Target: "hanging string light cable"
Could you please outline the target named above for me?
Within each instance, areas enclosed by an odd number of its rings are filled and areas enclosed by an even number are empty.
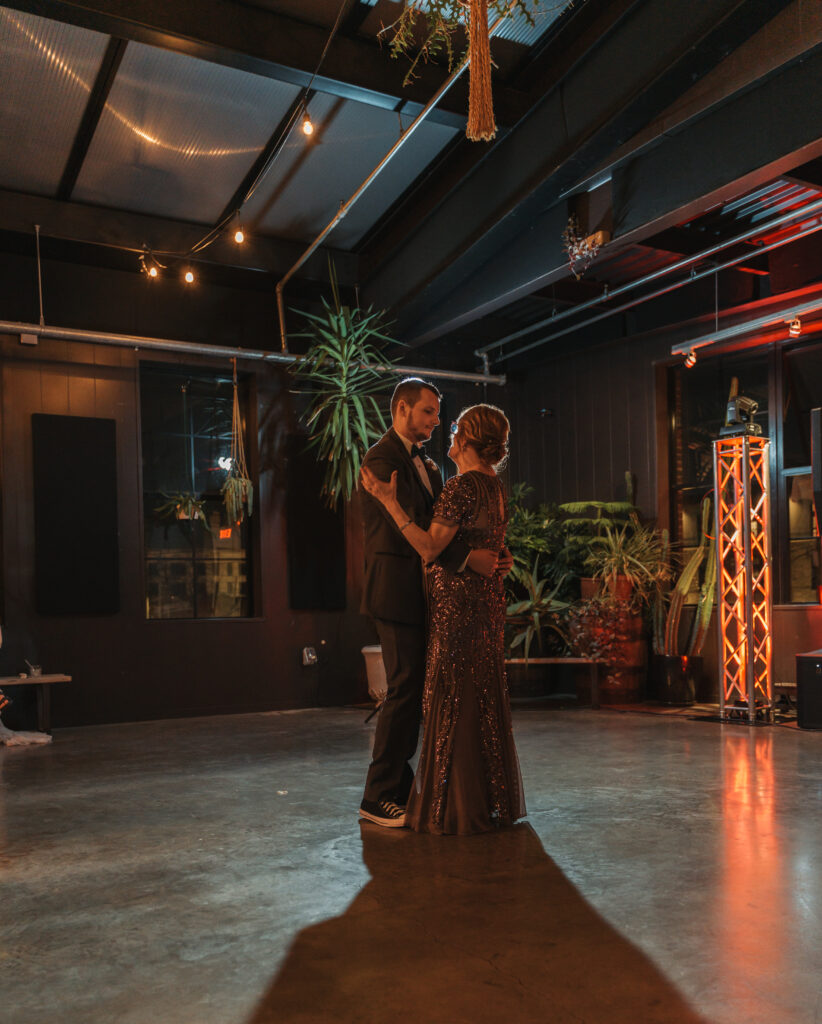
[[[308,104],[314,95],[313,84],[323,64],[341,23],[343,15],[351,0],[341,0],[336,18],[313,72],[307,84],[302,89],[298,100],[294,105],[290,116],[286,122],[268,160],[264,163],[235,208],[230,211],[201,239],[193,245],[187,253],[181,254],[183,258],[192,256],[202,251],[213,243],[239,214],[242,209],[251,199],[269,172],[283,146],[298,123],[304,125],[306,121],[311,125],[311,132],[303,132],[308,135],[313,134],[314,127],[308,114]],[[176,254],[164,253],[164,257]]]

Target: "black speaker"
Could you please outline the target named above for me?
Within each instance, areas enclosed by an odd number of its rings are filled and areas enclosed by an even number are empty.
[[[796,655],[797,707],[797,720],[800,728],[811,729],[822,729],[822,650]]]

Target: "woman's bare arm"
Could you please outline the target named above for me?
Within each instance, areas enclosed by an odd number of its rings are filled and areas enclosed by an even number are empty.
[[[423,530],[415,524],[397,500],[397,473],[395,469],[388,483],[381,481],[364,465],[361,470],[361,479],[364,489],[384,506],[410,545],[428,562],[435,560],[452,539],[457,531],[457,526],[447,526],[438,522],[432,523],[428,531]]]

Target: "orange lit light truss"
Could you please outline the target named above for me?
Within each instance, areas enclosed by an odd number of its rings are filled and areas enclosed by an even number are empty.
[[[720,709],[722,717],[770,721],[772,710],[771,659],[771,561],[769,520],[768,441],[759,436],[722,437],[714,442],[714,459],[719,635]]]

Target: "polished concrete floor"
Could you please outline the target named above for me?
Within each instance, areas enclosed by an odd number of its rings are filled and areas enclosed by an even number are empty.
[[[604,711],[517,709],[514,720],[529,810],[528,823],[489,836],[439,838],[358,825],[356,815],[371,736],[363,711],[344,709],[59,730],[48,748],[0,748],[0,1017],[3,1024],[262,1024],[349,1022],[604,1024],[676,1022],[727,1024],[814,1024],[822,1013],[822,735],[781,727],[755,728]]]

